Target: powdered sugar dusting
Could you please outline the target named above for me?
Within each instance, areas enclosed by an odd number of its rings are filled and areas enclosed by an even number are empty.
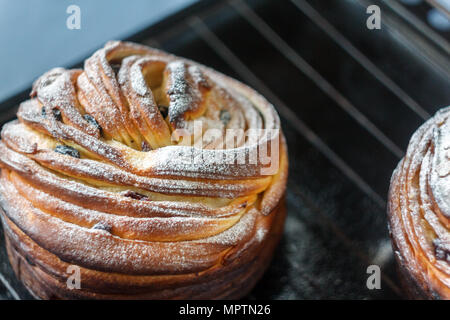
[[[33,90],[34,99],[21,105],[18,115],[21,122],[11,123],[3,127],[0,153],[2,202],[11,221],[41,246],[61,259],[90,269],[131,275],[190,274],[207,270],[220,263],[225,253],[265,239],[268,231],[264,223],[268,218],[256,208],[258,195],[268,189],[273,179],[260,173],[264,163],[259,159],[255,163],[241,162],[264,145],[279,141],[279,121],[273,107],[254,91],[199,64],[142,46],[119,42],[111,42],[86,60],[84,70],[53,69],[36,81]],[[221,137],[210,136],[205,146],[197,147],[196,142],[172,140],[172,135],[179,127],[194,132],[194,121],[199,121],[208,129],[216,129],[222,136],[226,129],[274,129],[278,131],[260,134],[254,142],[240,139],[236,145],[214,148]],[[60,144],[73,148],[82,156],[77,158],[55,152],[54,148]],[[59,119],[52,114],[54,107],[62,113]],[[83,118],[87,114],[94,119],[95,126]],[[111,63],[120,70],[114,73]],[[282,197],[275,192],[273,198]],[[168,107],[168,114],[161,110]]]

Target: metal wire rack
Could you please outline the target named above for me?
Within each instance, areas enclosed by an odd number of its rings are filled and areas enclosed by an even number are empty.
[[[450,55],[449,32],[432,29],[424,19],[424,9],[439,5],[438,1],[422,2],[419,7],[410,7],[398,1],[335,0],[331,1],[287,0],[279,1],[232,0],[228,1],[204,1],[130,38],[200,62],[251,85],[274,104],[280,115],[289,147],[290,175],[287,195],[288,215],[284,237],[270,268],[248,298],[253,299],[394,299],[403,297],[398,283],[386,223],[386,197],[391,173],[404,153],[411,135],[421,124],[439,109],[450,103]],[[27,299],[31,297],[13,275],[3,245],[0,254],[0,297],[8,299]],[[382,25],[380,30],[366,29],[366,8],[370,3],[381,7]],[[382,272],[381,290],[369,290],[366,285],[368,265],[379,265]],[[14,117],[16,103],[24,99],[25,92],[0,105],[2,123]]]

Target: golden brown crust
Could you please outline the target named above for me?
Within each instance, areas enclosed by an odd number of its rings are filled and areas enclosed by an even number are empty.
[[[21,103],[17,120],[6,124],[2,129],[0,145],[0,202],[9,258],[17,275],[36,297],[65,299],[78,298],[113,299],[138,298],[239,298],[249,291],[266,268],[282,232],[285,212],[283,199],[287,180],[288,163],[286,146],[275,110],[265,99],[248,87],[197,63],[140,45],[121,42],[111,42],[85,61],[84,70],[53,69],[34,82],[31,100]],[[66,284],[71,264],[81,269],[81,290],[70,290]],[[229,141],[227,134],[230,129],[257,133],[252,136],[238,135]],[[258,156],[250,158],[255,150]]]
[[[47,299],[235,299],[246,295],[253,287],[268,266],[276,246],[282,234],[286,210],[283,198],[270,215],[274,217],[269,235],[256,247],[252,248],[253,254],[246,254],[225,264],[216,266],[202,272],[176,276],[133,276],[115,273],[108,273],[81,267],[82,290],[68,290],[66,284],[68,275],[66,271],[70,264],[61,260],[49,252],[41,248],[15,226],[4,222],[5,229],[7,233],[7,249],[11,264],[19,278],[33,294],[40,298]]]
[[[395,256],[399,266],[399,273],[409,298],[426,299],[450,299],[450,212],[448,191],[450,186],[449,175],[450,161],[448,156],[450,131],[450,109],[446,108],[441,110],[416,131],[411,140],[406,154],[395,170],[391,180],[388,208],[389,224]]]

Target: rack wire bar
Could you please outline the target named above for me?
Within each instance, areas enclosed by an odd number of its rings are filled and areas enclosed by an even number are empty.
[[[443,13],[450,19],[450,12],[448,7],[444,5],[440,2],[436,0],[426,0],[430,5],[431,6],[439,10]]]
[[[395,35],[403,45],[413,51],[444,77],[448,77],[450,68],[450,63],[448,57],[450,53],[450,44],[446,39],[442,37],[424,23],[408,10],[398,3],[394,1],[386,0],[380,0],[378,4],[385,4],[387,9],[398,15],[401,20],[396,19],[390,11],[383,15],[382,23],[389,28],[393,35]],[[365,7],[373,3],[367,0],[355,0]],[[412,28],[418,31],[417,33],[413,32],[409,29],[405,28],[405,22],[410,24]],[[436,47],[429,46],[430,42]],[[436,50],[437,48],[443,51]]]
[[[382,132],[345,97],[335,88],[319,73],[310,65],[275,32],[255,13],[246,5],[240,0],[229,1],[244,17],[251,24],[272,44],[288,59],[341,107],[378,140],[399,159],[403,157],[404,153],[395,143]]]
[[[407,21],[419,31],[420,31],[422,35],[429,39],[437,46],[441,48],[448,54],[450,54],[450,43],[443,37],[438,34],[430,27],[425,23],[419,19],[413,14],[396,1],[390,0],[380,0],[384,3],[395,12],[405,20]]]

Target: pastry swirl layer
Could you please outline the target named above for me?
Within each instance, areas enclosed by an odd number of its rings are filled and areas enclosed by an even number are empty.
[[[395,252],[406,288],[412,298],[433,298],[450,299],[450,293],[450,148],[450,108],[445,108],[440,111],[417,130],[411,139],[405,157],[399,164],[392,177],[389,195],[389,214],[390,230]]]
[[[281,204],[287,179],[287,159],[285,142],[280,130],[279,119],[272,105],[250,88],[195,62],[174,56],[158,50],[127,42],[110,42],[85,61],[84,70],[53,69],[34,82],[31,99],[20,104],[16,119],[2,128],[0,147],[2,221],[6,232],[10,258],[16,271],[35,295],[45,298],[156,298],[237,297],[247,292],[236,284],[236,280],[253,285],[269,260],[281,232],[284,215]],[[70,264],[81,268],[82,288],[75,292],[64,288],[65,270]],[[227,133],[231,131],[256,133],[250,137],[238,134],[229,142]],[[249,158],[263,149],[271,156]]]

